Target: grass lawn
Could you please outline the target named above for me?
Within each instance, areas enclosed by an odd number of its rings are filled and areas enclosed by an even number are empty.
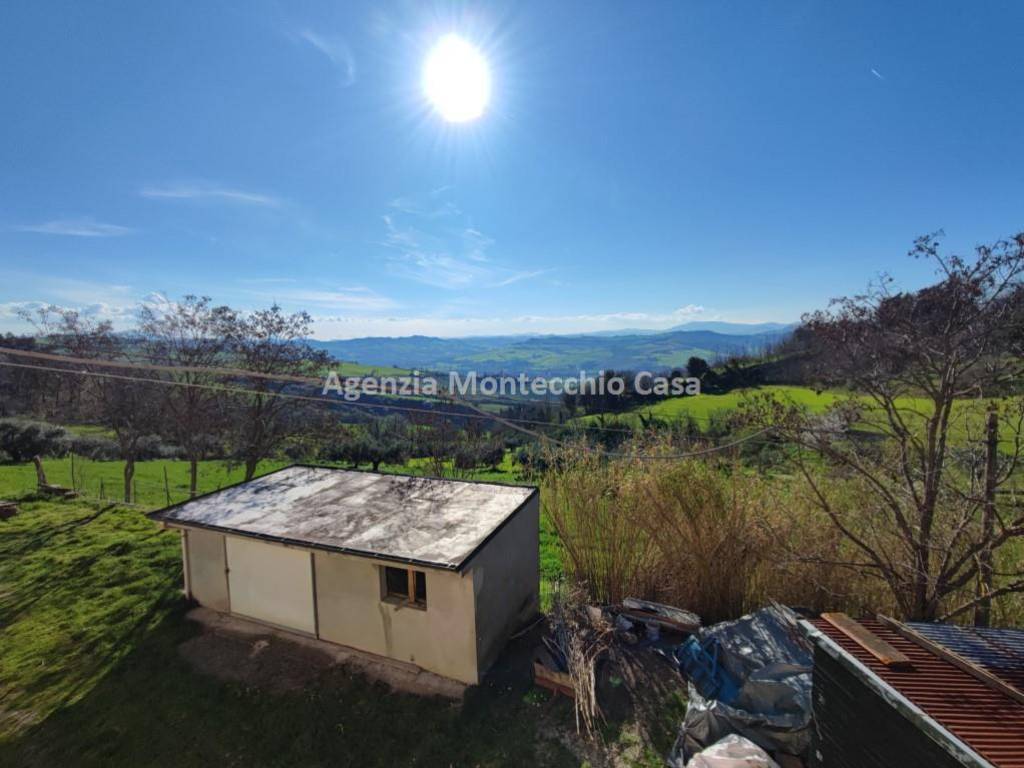
[[[396,693],[338,667],[302,691],[273,694],[198,674],[180,657],[176,647],[198,630],[182,618],[186,607],[180,593],[181,561],[177,534],[160,531],[137,510],[89,503],[25,500],[20,515],[0,523],[0,765],[21,766],[251,766],[472,766],[579,765],[568,752],[548,737],[552,724],[572,730],[571,709],[563,702],[549,703],[525,683],[471,688],[464,706]]]
[[[118,501],[123,498],[123,461],[92,461],[78,457],[44,458],[43,466],[50,483],[78,489],[82,495],[98,501],[107,500]],[[137,462],[134,481],[139,505],[151,510],[167,505],[168,495],[165,489],[165,469],[170,502],[176,502],[188,499],[189,467],[187,462],[174,459]],[[32,492],[36,486],[36,475],[34,465],[30,463],[0,465],[0,499]],[[200,492],[212,491],[241,481],[244,477],[244,466],[235,466],[229,469],[225,462],[215,461],[200,462],[198,482]],[[286,461],[264,461],[258,467],[258,474],[264,474],[291,463]]]

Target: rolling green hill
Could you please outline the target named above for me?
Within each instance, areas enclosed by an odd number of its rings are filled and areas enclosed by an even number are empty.
[[[685,330],[660,333],[638,333],[623,335],[565,335],[473,337],[450,339],[421,336],[391,338],[383,337],[310,342],[342,361],[355,361],[364,366],[399,366],[433,371],[448,370],[496,373],[526,372],[535,375],[559,376],[576,375],[582,370],[593,373],[603,370],[663,370],[684,366],[691,355],[713,360],[734,355],[758,353],[783,337],[789,331],[773,330],[744,334],[735,332],[723,333],[706,330]]]

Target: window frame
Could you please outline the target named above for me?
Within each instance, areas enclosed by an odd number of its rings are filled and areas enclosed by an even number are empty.
[[[394,565],[381,566],[381,597],[382,601],[425,610],[427,606],[426,572],[410,567],[405,567]],[[405,577],[405,591],[393,591],[389,582],[389,572],[396,572],[403,573]],[[422,598],[418,596],[422,593]]]

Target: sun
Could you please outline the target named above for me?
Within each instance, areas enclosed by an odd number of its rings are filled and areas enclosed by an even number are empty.
[[[491,74],[487,61],[478,48],[455,34],[450,34],[441,38],[429,52],[423,68],[423,88],[427,98],[445,121],[458,123],[471,121],[481,117],[489,102],[491,90]]]

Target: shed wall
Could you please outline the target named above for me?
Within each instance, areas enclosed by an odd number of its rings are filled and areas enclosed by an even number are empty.
[[[453,572],[421,568],[426,576],[426,609],[381,599],[381,569],[385,564],[354,556],[316,551],[314,555],[316,571],[316,596],[319,624],[319,636],[323,639],[379,655],[412,663],[435,673],[470,684],[478,682],[477,672],[472,579]]]
[[[812,730],[811,768],[944,768],[962,768],[965,764],[955,758],[857,677],[839,664],[828,654],[816,647],[814,654],[813,687],[813,714],[815,726]]]
[[[476,652],[479,676],[483,676],[497,658],[511,634],[539,612],[539,494],[535,494],[527,503],[484,547],[470,562],[468,573],[472,578],[475,596]]]

